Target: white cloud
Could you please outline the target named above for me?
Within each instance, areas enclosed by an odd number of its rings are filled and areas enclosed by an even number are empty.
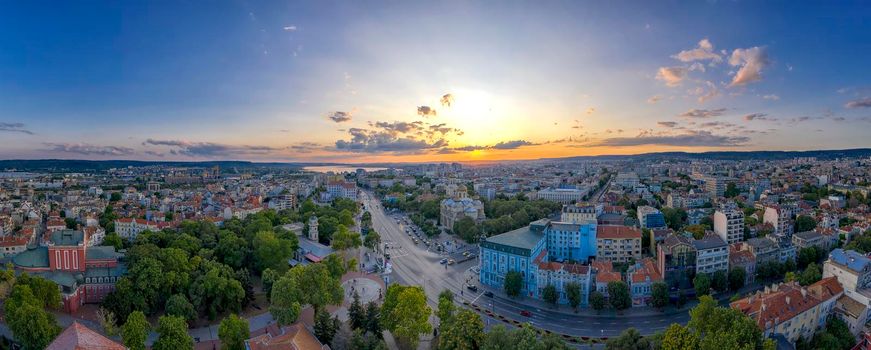
[[[659,95],[655,95],[647,99],[647,102],[653,104],[653,103],[657,103],[659,100],[663,99],[663,96]]]
[[[780,99],[780,97],[778,95],[774,94],[763,95],[763,99],[771,100],[775,100],[775,101]]]
[[[703,39],[698,43],[698,47],[690,50],[685,50],[680,52],[672,57],[683,62],[688,62],[710,60],[715,63],[722,61],[722,57],[713,51],[713,44],[707,39]]]
[[[297,30],[297,26],[293,25],[289,25],[289,26],[282,27],[284,31],[292,32]]]
[[[656,75],[656,79],[664,81],[667,86],[674,87],[679,86],[687,74],[687,68],[681,67],[660,67]]]
[[[742,86],[762,79],[761,71],[768,66],[769,61],[765,47],[754,47],[746,49],[735,49],[729,59],[729,64],[733,66],[740,67],[729,86]]]

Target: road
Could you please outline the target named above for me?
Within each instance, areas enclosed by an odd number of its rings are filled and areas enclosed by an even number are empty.
[[[661,331],[673,323],[685,324],[689,319],[689,314],[685,312],[627,317],[617,317],[605,315],[577,315],[539,308],[497,295],[493,298],[483,297],[483,291],[475,293],[465,289],[465,281],[469,276],[467,270],[478,265],[476,260],[446,267],[437,263],[442,257],[436,253],[426,250],[424,245],[415,245],[410,238],[393,218],[386,215],[378,200],[371,193],[363,192],[362,198],[371,214],[375,230],[381,234],[382,240],[397,248],[389,248],[393,270],[391,278],[395,282],[408,285],[419,285],[423,286],[430,304],[434,309],[437,305],[438,294],[445,288],[455,293],[459,301],[466,301],[492,311],[496,314],[521,322],[528,322],[539,328],[556,333],[575,336],[612,337],[619,335],[625,328],[634,327],[646,335]],[[519,314],[522,309],[532,313],[532,317],[524,317]],[[485,322],[500,322],[487,318],[484,314]]]

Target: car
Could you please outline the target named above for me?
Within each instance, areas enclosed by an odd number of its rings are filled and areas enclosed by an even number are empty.
[[[448,259],[446,258],[442,258],[444,259],[441,259],[439,263],[443,265],[447,263],[448,261]]]
[[[483,295],[490,298],[493,298],[494,296],[493,292],[489,291],[485,291]]]
[[[453,259],[448,259],[447,264],[449,265],[453,265],[455,262],[455,260]]]
[[[462,255],[465,257],[468,257],[470,253],[469,251],[464,251]]]
[[[475,292],[479,291],[478,290],[477,286],[471,284],[467,284],[466,287],[469,290]]]
[[[525,310],[521,310],[520,313],[521,316],[527,317],[531,317],[532,315],[533,314],[529,311]]]

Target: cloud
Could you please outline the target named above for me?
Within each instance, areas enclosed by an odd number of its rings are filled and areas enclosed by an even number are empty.
[[[632,146],[655,145],[686,147],[731,147],[744,145],[751,140],[745,136],[736,136],[716,135],[706,131],[689,131],[682,134],[657,134],[643,133],[635,137],[618,137],[603,139],[587,145],[592,146],[621,147]]]
[[[387,131],[393,133],[408,133],[413,132],[419,130],[423,128],[423,123],[419,121],[411,122],[398,122],[377,122],[373,124],[369,124],[373,126]],[[444,125],[443,123],[438,125]]]
[[[158,157],[164,157],[164,153],[153,151],[147,150],[143,152],[143,153],[147,155],[150,155]]]
[[[589,115],[591,115],[595,113],[596,109],[594,107],[590,107],[586,110],[586,114]]]
[[[671,121],[661,121],[656,123],[658,124],[658,125],[663,127],[672,128],[676,127],[678,124],[677,122]]]
[[[325,148],[318,143],[310,142],[302,142],[289,146],[289,149],[298,153],[310,153],[315,150],[316,150]]]
[[[443,95],[440,100],[441,105],[444,107],[450,107],[454,100],[454,96],[452,94],[448,93],[448,94]]]
[[[412,136],[400,136],[395,133],[387,131],[379,131],[356,128],[352,128],[348,131],[351,136],[351,140],[340,140],[336,141],[335,145],[338,150],[357,152],[377,153],[386,152],[400,152],[404,153],[435,149],[444,147],[448,144],[445,139],[441,139],[430,141],[416,138]]]
[[[284,31],[293,32],[297,30],[297,26],[293,25],[288,25],[290,26],[284,26],[283,29]]]
[[[781,99],[780,98],[778,95],[774,94],[767,94],[769,95],[765,95],[764,94],[763,99],[771,100],[775,100],[774,101]]]
[[[663,99],[663,96],[659,95],[655,95],[647,99],[647,102],[652,104],[655,103],[656,103],[662,99]]]
[[[753,47],[746,49],[735,49],[729,59],[729,64],[733,66],[740,67],[729,86],[732,87],[745,85],[762,79],[761,71],[769,64],[768,56],[765,47]]]
[[[713,62],[722,62],[722,57],[713,51],[713,44],[706,38],[701,40],[696,48],[682,51],[671,57],[684,62],[688,62],[710,60]],[[701,71],[705,71],[703,67]]]
[[[688,118],[706,118],[715,117],[723,115],[727,108],[720,108],[718,109],[714,109],[710,110],[706,109],[692,109],[677,116]]]
[[[490,148],[503,150],[510,149],[515,149],[524,146],[536,145],[534,143],[524,140],[514,140],[510,141],[500,142],[490,147]]]
[[[845,105],[846,108],[867,108],[871,107],[871,97],[868,97],[864,98],[847,102]]]
[[[455,148],[452,148],[452,150],[461,151],[465,151],[467,152],[479,150],[484,150],[490,148],[487,146],[468,145],[470,146],[459,147]]]
[[[666,85],[670,87],[674,87],[679,86],[687,74],[687,68],[681,67],[660,67],[657,73],[656,78],[658,80],[664,81]]]
[[[83,143],[43,143],[48,147],[50,147],[49,151],[87,155],[118,156],[126,156],[134,154],[133,148],[114,146],[100,146]]]
[[[428,106],[418,106],[417,109],[417,114],[421,116],[428,117],[433,117],[437,115],[437,114],[436,110]]]
[[[208,142],[191,142],[179,140],[158,140],[149,138],[142,145],[164,146],[171,147],[170,153],[174,155],[182,155],[192,157],[223,157],[245,155],[264,155],[273,153],[285,149],[267,146],[234,145],[230,145]]]
[[[750,114],[743,116],[744,121],[761,120],[768,120],[767,115],[768,114],[760,113],[752,113],[754,114]]]
[[[705,102],[719,95],[719,91],[713,83],[709,81],[704,81],[708,87],[707,93],[703,92],[706,90],[700,86],[701,91],[700,95],[697,99],[700,104]]]
[[[328,118],[333,121],[337,123],[340,123],[350,121],[352,117],[352,112],[335,111],[328,114]]]
[[[12,123],[0,122],[0,132],[16,132],[31,135],[35,134],[33,132],[24,128],[25,125],[22,123]]]

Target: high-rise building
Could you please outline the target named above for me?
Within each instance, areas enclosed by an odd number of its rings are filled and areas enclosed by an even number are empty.
[[[714,215],[714,232],[729,244],[741,241],[743,239],[744,229],[744,214],[739,208],[728,207],[730,208],[721,208],[716,211]]]

